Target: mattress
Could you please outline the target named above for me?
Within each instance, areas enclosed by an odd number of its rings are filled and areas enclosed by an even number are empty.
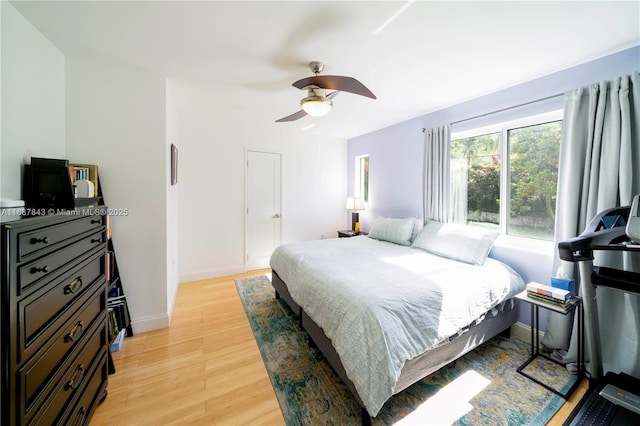
[[[278,248],[271,257],[271,266],[286,283],[291,297],[322,330],[331,341],[343,364],[346,374],[353,383],[360,398],[370,414],[375,416],[385,402],[393,393],[402,369],[406,362],[447,341],[473,324],[482,320],[487,312],[526,288],[522,279],[507,266],[490,258],[481,266],[470,265],[430,254],[422,250],[360,236],[352,238],[320,240],[286,244]]]

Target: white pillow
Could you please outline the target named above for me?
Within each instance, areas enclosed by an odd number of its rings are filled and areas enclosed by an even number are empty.
[[[422,249],[430,253],[455,260],[476,265],[483,265],[495,240],[499,234],[498,232],[490,229],[456,224],[446,224],[433,221],[427,223],[421,232],[412,244],[412,247]]]
[[[421,218],[415,218],[415,222],[411,238],[411,242],[413,242],[421,231],[422,231],[424,224],[423,219]]]
[[[372,238],[393,243],[407,246],[411,244],[411,239],[414,226],[415,218],[392,218],[378,217],[375,221],[370,230],[368,236]]]

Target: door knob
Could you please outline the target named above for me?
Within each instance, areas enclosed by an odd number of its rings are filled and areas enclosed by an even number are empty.
[[[280,214],[277,213],[273,215],[272,218],[280,218]]]

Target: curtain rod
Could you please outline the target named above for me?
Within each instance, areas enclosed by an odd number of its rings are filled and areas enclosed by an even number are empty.
[[[563,92],[535,100],[504,108],[494,111],[474,116],[460,120],[455,121],[450,123],[452,125],[458,124],[464,122],[469,121],[491,115],[507,111],[513,109],[544,101],[547,100],[559,97],[564,95],[564,92]],[[422,131],[423,133],[427,130],[423,127]]]

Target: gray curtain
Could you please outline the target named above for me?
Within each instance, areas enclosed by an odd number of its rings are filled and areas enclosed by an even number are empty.
[[[424,169],[424,183],[423,212],[425,221],[432,220],[443,222],[448,222],[450,214],[450,187],[449,183],[450,175],[450,141],[451,129],[450,125],[447,125],[439,127],[425,130]]]
[[[566,93],[559,170],[555,231],[556,247],[554,270],[561,266],[571,276],[574,272],[574,264],[561,261],[557,254],[557,243],[580,234],[597,213],[613,207],[630,205],[634,195],[640,193],[640,73],[636,73],[574,90]],[[640,377],[640,296],[631,295],[598,286],[597,291],[601,347],[605,371],[626,372]],[[548,350],[554,350],[553,356],[567,363],[575,363],[577,334],[571,317],[555,314],[550,316],[542,343]],[[601,252],[595,252],[594,265],[609,266],[621,269],[638,271],[640,266],[640,254]],[[576,366],[568,365],[570,369]]]

